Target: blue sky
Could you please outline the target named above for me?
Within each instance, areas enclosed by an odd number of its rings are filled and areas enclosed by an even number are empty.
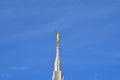
[[[61,33],[62,37],[61,46],[61,55],[64,75],[66,80],[120,80],[120,0],[55,0],[1,0],[0,3],[0,80],[52,80],[52,76],[56,51],[56,38],[52,30],[53,28],[57,30]]]

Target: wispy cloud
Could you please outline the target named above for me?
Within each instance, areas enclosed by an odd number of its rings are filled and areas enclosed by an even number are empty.
[[[22,66],[13,66],[8,68],[11,70],[23,70],[28,69],[26,67]]]
[[[0,74],[0,76],[1,78],[10,77],[13,75],[11,74]]]
[[[18,41],[23,39],[27,39],[33,37],[40,36],[44,36],[48,34],[50,30],[48,27],[43,27],[41,28],[36,29],[25,31],[20,33],[16,33],[10,36],[5,36],[2,38],[1,38],[0,42],[3,43],[11,42]]]

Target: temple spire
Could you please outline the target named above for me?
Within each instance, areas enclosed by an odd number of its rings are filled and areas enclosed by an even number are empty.
[[[53,75],[52,80],[65,80],[63,78],[62,67],[60,55],[60,41],[61,37],[59,32],[56,32],[56,39],[57,37],[56,46],[56,55],[54,67]]]
[[[57,44],[56,47],[57,45],[56,49],[56,53],[55,66],[55,71],[60,70],[61,70],[61,64],[60,51],[60,33],[58,31],[56,35],[57,40]]]

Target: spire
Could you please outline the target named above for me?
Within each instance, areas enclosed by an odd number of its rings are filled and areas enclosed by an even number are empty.
[[[58,31],[56,35],[57,37],[57,44],[56,53],[55,66],[55,71],[61,70],[61,65],[60,52],[60,33]]]
[[[54,67],[53,75],[52,80],[64,80],[62,71],[62,67],[60,55],[60,41],[61,37],[59,32],[56,32],[56,39],[57,37],[56,46],[56,55]]]

